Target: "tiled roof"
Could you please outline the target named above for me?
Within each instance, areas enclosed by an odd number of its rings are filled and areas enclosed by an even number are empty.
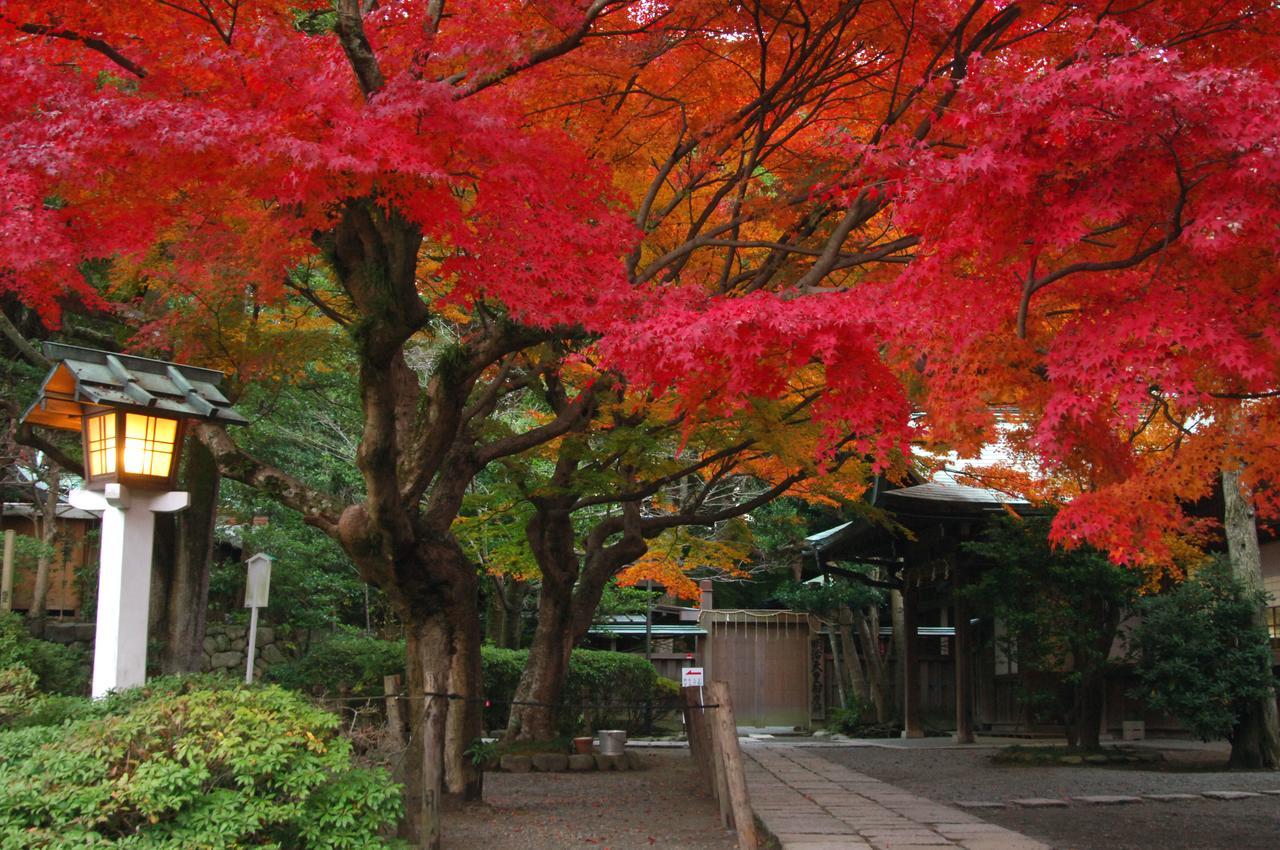
[[[214,370],[63,344],[45,342],[44,355],[56,363],[43,383],[40,396],[25,413],[24,422],[69,430],[79,430],[81,417],[89,410],[100,407],[116,407],[231,424],[246,424],[247,420],[233,408],[219,388],[224,373]]]

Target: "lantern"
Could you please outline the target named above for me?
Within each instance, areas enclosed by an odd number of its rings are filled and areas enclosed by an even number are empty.
[[[45,343],[45,355],[56,362],[42,386],[40,396],[23,417],[26,423],[82,432],[85,480],[88,488],[101,491],[107,484],[118,483],[145,490],[165,490],[175,485],[186,421],[193,419],[244,425],[246,420],[233,410],[218,388],[223,374],[213,370],[68,345]]]
[[[23,416],[24,423],[80,432],[83,444],[85,489],[72,491],[68,499],[75,508],[102,512],[97,614],[91,694],[96,698],[118,689],[145,683],[154,514],[181,511],[190,504],[190,494],[172,491],[177,475],[185,423],[190,419],[242,425],[247,421],[233,409],[217,387],[223,374],[212,370],[68,345],[44,343],[44,354],[55,364],[42,385],[40,395]]]
[[[166,488],[174,485],[181,450],[182,420],[169,416],[161,416],[123,410],[107,410],[85,415],[82,420],[82,433],[85,461],[85,478],[87,486],[96,489],[107,483],[117,482],[152,488]]]

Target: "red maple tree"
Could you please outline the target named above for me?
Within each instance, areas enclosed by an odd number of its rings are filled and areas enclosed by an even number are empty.
[[[690,419],[730,416],[756,397],[785,394],[796,373],[818,374],[826,390],[812,405],[833,446],[845,440],[882,466],[922,439],[970,449],[991,435],[995,403],[1023,411],[1027,445],[1078,478],[1082,491],[1057,520],[1061,540],[1089,539],[1130,560],[1151,555],[1179,519],[1176,501],[1201,495],[1222,466],[1241,466],[1264,508],[1277,473],[1276,190],[1276,11],[1253,2],[837,2],[680,2],[385,3],[162,0],[148,4],[10,0],[1,10],[0,267],[4,287],[55,324],[64,304],[104,302],[82,272],[85,262],[112,260],[191,293],[241,291],[247,299],[302,298],[347,333],[358,358],[365,427],[358,459],[367,493],[351,505],[250,459],[216,428],[204,432],[225,473],[273,493],[337,539],[407,623],[412,692],[476,687],[475,573],[449,529],[466,484],[483,465],[563,435],[591,415],[596,388],[563,399],[551,421],[497,438],[480,427],[502,398],[530,385],[510,358],[530,346],[561,344],[650,392],[675,392]],[[461,317],[459,341],[423,380],[406,362],[406,345],[444,317]],[[416,746],[443,747],[445,713],[419,700],[412,719],[429,731]],[[319,259],[331,288],[289,274],[303,261]],[[476,712],[459,710],[452,740],[465,742]],[[439,762],[421,760],[428,782]]]

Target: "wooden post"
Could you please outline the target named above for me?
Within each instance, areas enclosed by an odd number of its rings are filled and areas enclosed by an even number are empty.
[[[743,761],[738,739],[728,683],[723,681],[711,682],[709,690],[712,702],[717,704],[714,716],[713,736],[718,739],[722,766],[724,772],[740,850],[757,850],[759,843],[749,797]]]
[[[384,696],[388,727],[397,741],[403,743],[406,739],[405,731],[406,727],[400,703],[401,676],[397,674],[389,676],[384,676]]]
[[[14,556],[16,532],[12,529],[4,530],[3,560],[0,569],[0,611],[12,611],[12,591],[14,567]]]
[[[712,785],[712,792],[715,792],[707,749],[706,728],[702,714],[700,688],[693,686],[687,686],[682,689],[683,712],[691,756],[704,782]]]
[[[969,607],[961,597],[966,577],[965,566],[957,564],[953,572],[953,589],[955,641],[953,647],[953,659],[955,667],[956,731],[955,740],[959,743],[975,743],[972,710],[973,696]]]
[[[423,794],[421,802],[422,810],[422,849],[427,850],[438,850],[441,845],[441,827],[440,806],[443,783],[443,756],[445,741],[447,698],[431,695],[447,693],[448,672],[426,674],[424,684],[424,702],[422,718],[423,746]]]
[[[903,682],[903,738],[917,738],[925,736],[920,716],[920,675],[917,608],[918,604],[918,588],[906,588],[903,593],[903,637],[904,659]]]
[[[734,823],[723,750],[723,743],[717,731],[713,713],[718,712],[719,708],[699,710],[703,720],[703,735],[708,744],[709,763],[713,780],[712,785],[713,794],[718,802],[722,825],[726,828],[733,828]],[[714,704],[715,700],[710,695],[709,687],[707,700]]]

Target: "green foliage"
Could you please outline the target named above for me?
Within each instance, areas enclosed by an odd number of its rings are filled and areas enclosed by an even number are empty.
[[[16,719],[29,713],[38,699],[37,678],[28,668],[21,664],[14,664],[0,668],[0,724],[9,725]]]
[[[486,646],[482,646],[482,683],[483,693],[487,701],[483,711],[483,724],[485,729],[496,729],[505,728],[510,711],[509,701],[513,698],[522,672],[527,663],[528,650],[515,650]]]
[[[603,588],[602,596],[595,615],[596,621],[603,621],[609,616],[631,614],[645,614],[649,599],[657,600],[662,594],[657,591],[648,591],[641,587],[620,587],[615,580],[610,580]]]
[[[570,736],[580,729],[583,707],[588,705],[589,717],[597,728],[626,728],[633,731],[643,726],[643,706],[647,701],[658,711],[669,710],[679,698],[679,686],[658,677],[652,665],[638,654],[578,649],[572,653],[563,696],[564,708],[558,712],[558,724],[563,735]],[[318,696],[339,693],[373,698],[383,693],[383,676],[405,673],[405,644],[356,633],[340,633],[319,641],[298,660],[275,665],[266,673],[266,678],[287,688]],[[483,646],[482,651],[482,690],[488,702],[484,709],[484,726],[488,729],[504,728],[521,674],[528,663],[528,650],[514,650]]]
[[[623,728],[637,732],[644,724],[644,704],[652,705],[658,711],[664,710],[679,697],[678,686],[658,677],[651,663],[636,654],[596,650],[576,649],[572,651],[562,699],[564,705],[557,713],[557,728],[566,737],[574,735],[588,719],[593,728]],[[484,696],[491,702],[485,707],[484,721],[486,728],[494,729],[505,727],[518,682],[528,658],[528,650],[508,650],[485,646],[482,650]]]
[[[863,713],[863,705],[855,698],[845,708],[834,708],[829,711],[826,723],[826,727],[847,735],[853,735],[857,733],[864,720]]]
[[[1230,738],[1249,702],[1269,697],[1273,681],[1268,634],[1254,619],[1262,600],[1258,594],[1251,593],[1233,576],[1226,560],[1217,559],[1171,590],[1141,601],[1139,608],[1142,618],[1129,637],[1136,659],[1141,687],[1132,694],[1150,707],[1177,717],[1190,731],[1205,740]]]
[[[576,703],[592,706],[589,717],[590,732],[601,728],[624,728],[631,732],[639,731],[646,725],[644,705],[656,702],[659,679],[652,664],[641,655],[601,650],[574,649],[571,655],[563,699],[572,706]],[[567,709],[561,717],[561,727],[566,736],[577,732],[576,715]]]
[[[499,747],[497,741],[487,741],[477,738],[467,748],[464,753],[473,764],[479,767],[493,764],[498,759]]]
[[[0,615],[0,669],[20,664],[36,676],[39,690],[46,693],[73,695],[86,694],[88,690],[88,668],[83,654],[63,645],[35,638],[29,633],[21,617],[16,614]]]
[[[238,530],[245,551],[270,553],[274,560],[271,578],[270,605],[259,613],[264,623],[278,626],[286,631],[328,629],[343,625],[364,625],[366,592],[372,606],[371,618],[379,624],[388,619],[384,598],[376,589],[367,588],[350,559],[330,537],[304,523],[299,513],[276,505],[251,499],[241,503],[234,494],[230,505],[243,516],[266,516],[269,522],[262,526],[242,525]],[[215,611],[240,616],[246,611],[242,606],[246,571],[243,562],[236,561],[215,563],[210,577],[210,604]]]
[[[1006,629],[1001,648],[1028,675],[1022,680],[1032,689],[1022,696],[1041,711],[1058,709],[1073,741],[1089,736],[1094,718],[1085,715],[1100,708],[1102,678],[1121,617],[1137,598],[1142,577],[1137,572],[1112,563],[1103,552],[1087,547],[1068,550],[1051,546],[1048,536],[1051,517],[1036,517],[1020,520],[1006,519],[992,526],[984,541],[966,543],[964,548],[987,562],[980,580],[962,591],[974,611],[994,618]]]
[[[386,846],[377,833],[396,822],[401,812],[400,790],[383,771],[352,768],[350,743],[336,734],[338,718],[279,688],[218,684],[208,677],[164,680],[105,701],[92,717],[72,721],[62,727],[40,726],[0,733],[0,847],[57,849],[74,847],[217,848],[259,846],[333,850]]]
[[[404,641],[389,641],[356,632],[339,632],[316,642],[299,659],[270,666],[265,677],[293,690],[302,691],[316,696],[339,693],[352,696],[374,697],[383,694],[383,677],[404,672],[405,646]]]
[[[842,607],[857,610],[881,604],[884,595],[882,591],[854,581],[832,579],[825,583],[803,583],[786,585],[778,589],[774,596],[789,609],[827,616],[835,615]]]

